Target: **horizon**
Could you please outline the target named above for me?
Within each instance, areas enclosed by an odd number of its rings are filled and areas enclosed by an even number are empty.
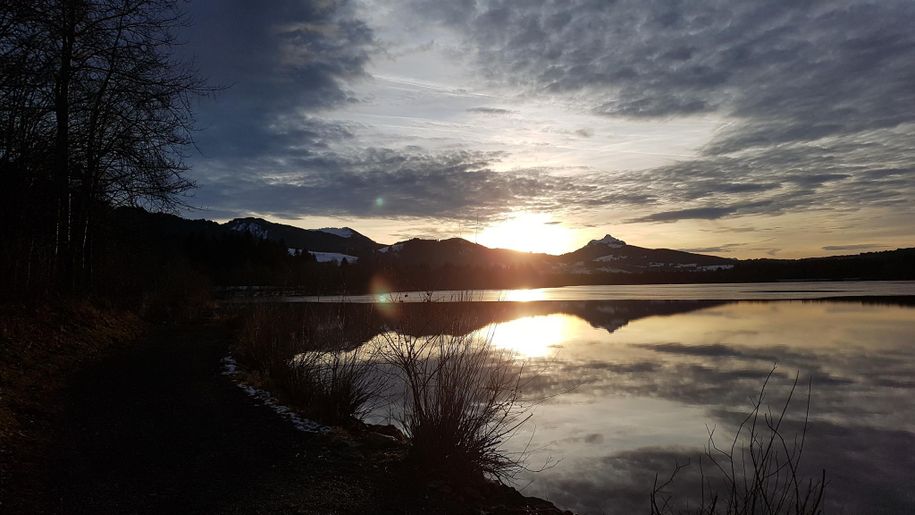
[[[645,246],[701,250],[729,257],[810,257],[912,246],[915,214],[915,114],[900,105],[915,105],[915,85],[908,70],[915,55],[915,38],[909,29],[915,6],[909,2],[728,3],[661,6],[636,2],[507,4],[494,0],[440,5],[426,2],[358,0],[329,3],[287,2],[265,9],[239,1],[196,0],[189,5],[189,26],[181,52],[215,85],[227,88],[196,102],[200,128],[188,175],[200,185],[184,214],[222,220],[252,215],[303,228],[352,224],[379,241],[456,237],[519,250],[561,253],[580,247],[596,234],[610,233]]]
[[[333,230],[348,229],[368,238],[376,243],[387,247],[403,243],[412,239],[418,239],[432,241],[442,241],[450,239],[459,239],[495,250],[508,250],[525,253],[540,254],[545,254],[557,256],[576,251],[591,243],[609,237],[621,240],[626,245],[664,250],[666,249],[733,259],[760,259],[758,258],[739,258],[732,256],[723,256],[712,252],[708,252],[704,249],[684,249],[669,247],[647,247],[637,242],[633,243],[610,233],[606,233],[602,236],[592,237],[579,246],[557,253],[528,250],[490,245],[480,241],[475,241],[460,235],[443,237],[439,238],[416,236],[410,238],[388,242],[377,239],[350,224],[345,223],[338,226],[314,227],[305,227],[298,225],[288,224],[252,215],[221,220],[211,220],[203,218],[198,220],[212,221],[224,225],[236,220],[242,220],[248,218],[260,219],[270,223],[275,223],[310,231],[326,232],[331,235]],[[872,252],[879,252],[901,250],[915,247],[900,247],[872,250],[855,248],[853,244],[846,250],[833,250],[832,253],[815,256],[804,256],[789,258],[779,258],[767,257],[771,259],[798,259],[836,256],[857,255]]]

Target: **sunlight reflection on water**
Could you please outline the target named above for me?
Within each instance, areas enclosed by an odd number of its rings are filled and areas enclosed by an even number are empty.
[[[744,411],[774,363],[778,363],[772,391],[782,395],[796,372],[813,382],[812,434],[806,463],[832,471],[831,504],[865,509],[869,498],[882,491],[883,501],[896,508],[915,509],[915,500],[904,490],[905,478],[915,477],[915,461],[890,457],[915,453],[915,308],[850,303],[744,302],[731,303],[668,316],[619,317],[611,304],[591,311],[590,320],[567,314],[524,317],[485,328],[499,347],[512,349],[531,362],[535,375],[526,392],[531,398],[545,399],[535,409],[533,420],[508,446],[517,451],[530,444],[530,464],[534,469],[554,458],[562,461],[545,471],[521,475],[526,494],[545,497],[565,508],[584,513],[628,513],[642,510],[654,473],[669,473],[676,459],[683,462],[700,450],[713,426],[724,436],[734,428],[735,415]],[[869,470],[867,477],[860,477],[858,470]]]
[[[488,338],[496,348],[507,349],[524,358],[541,358],[546,357],[554,352],[556,346],[570,337],[570,324],[574,322],[576,318],[565,315],[555,314],[551,315],[527,317],[498,324],[493,324],[477,332],[480,337]]]

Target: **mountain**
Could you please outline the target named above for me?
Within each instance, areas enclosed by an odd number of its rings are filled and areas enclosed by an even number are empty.
[[[545,254],[528,253],[505,249],[494,249],[459,238],[440,240],[432,240],[416,238],[378,249],[375,254],[376,259],[384,263],[410,265],[423,265],[433,267],[446,265],[459,266],[490,267],[494,266],[499,267],[539,264],[556,257]]]
[[[377,249],[374,257],[379,261],[392,264],[436,266],[448,265],[457,266],[488,267],[494,266],[509,267],[528,266],[550,273],[577,274],[635,274],[645,272],[707,272],[732,269],[737,260],[727,258],[666,249],[650,249],[631,245],[610,235],[591,241],[582,248],[559,256],[502,249],[493,249],[459,238],[440,240],[413,239]]]
[[[370,255],[382,245],[348,227],[339,228],[305,229],[288,225],[275,223],[258,218],[235,218],[222,226],[226,229],[238,232],[246,232],[258,238],[284,243],[288,248],[300,251],[309,251],[315,253],[330,253],[361,257]]]
[[[669,249],[650,249],[631,245],[608,234],[601,239],[593,240],[578,250],[559,256],[561,265],[558,270],[571,273],[637,273],[649,271],[666,271],[707,272],[732,269],[738,260]]]
[[[852,255],[801,259],[733,259],[668,249],[643,248],[607,235],[567,254],[555,255],[489,248],[460,238],[440,240],[412,239],[385,246],[350,228],[305,229],[254,218],[239,218],[223,224],[205,220],[187,220],[173,215],[149,213],[140,208],[121,208],[115,212],[120,240],[138,256],[148,256],[145,262],[129,266],[148,267],[147,261],[182,262],[208,275],[209,282],[222,286],[245,285],[270,285],[301,288],[305,291],[332,292],[342,290],[351,293],[366,291],[376,282],[397,290],[504,288],[602,284],[744,282],[791,280],[915,280],[915,248]]]

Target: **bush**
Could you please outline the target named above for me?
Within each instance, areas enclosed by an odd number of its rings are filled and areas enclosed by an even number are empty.
[[[523,455],[511,455],[501,445],[529,418],[521,398],[521,368],[515,364],[508,353],[493,348],[490,340],[464,335],[409,336],[396,331],[385,334],[384,354],[400,375],[405,387],[404,410],[398,422],[410,443],[410,457],[421,470],[456,481],[472,480],[486,476],[501,481],[512,476],[523,467]]]
[[[750,411],[743,419],[729,445],[723,448],[715,442],[714,430],[710,431],[704,459],[712,465],[709,473],[703,468],[701,456],[699,462],[700,499],[696,508],[674,508],[675,500],[665,491],[687,465],[677,465],[667,480],[659,484],[657,477],[650,497],[651,515],[661,515],[677,513],[693,513],[699,515],[811,515],[821,513],[826,480],[824,471],[817,477],[802,478],[800,464],[808,429],[810,394],[809,386],[802,426],[798,434],[786,435],[787,416],[798,382],[797,374],[782,406],[774,412],[771,408],[761,411],[769,381],[775,369],[769,372]]]
[[[310,417],[330,424],[347,425],[361,418],[370,410],[382,387],[382,383],[374,368],[373,352],[360,349],[348,350],[350,343],[343,338],[343,317],[325,317],[311,310],[285,306],[259,305],[243,317],[235,348],[235,354],[240,364],[253,375],[255,381],[263,384],[285,402],[300,409]]]

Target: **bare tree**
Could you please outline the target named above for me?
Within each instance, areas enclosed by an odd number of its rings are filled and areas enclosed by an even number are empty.
[[[0,158],[10,172],[29,176],[30,184],[40,182],[49,193],[42,207],[53,212],[53,227],[44,227],[53,257],[53,273],[61,289],[82,290],[88,287],[91,278],[94,231],[99,214],[108,206],[150,204],[159,208],[174,206],[180,194],[194,186],[185,176],[184,151],[192,141],[193,120],[190,97],[207,91],[192,67],[175,56],[176,31],[183,23],[178,0],[14,0],[0,11],[0,56],[4,70],[10,72],[0,85],[4,127]],[[46,152],[41,156],[33,155],[25,139],[43,140]]]

